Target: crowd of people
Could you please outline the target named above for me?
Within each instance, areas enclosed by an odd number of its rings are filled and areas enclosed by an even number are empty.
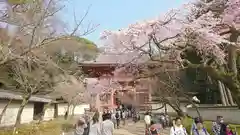
[[[114,124],[111,119],[111,114],[105,114],[104,116],[104,120],[102,121],[99,120],[100,116],[99,112],[95,112],[95,113],[91,119],[86,115],[84,118],[80,118],[76,124],[75,123],[75,128],[74,135],[113,135],[114,125]]]
[[[111,115],[111,119],[114,124],[114,128],[120,128],[120,124],[121,122],[123,126],[124,125],[126,124],[126,120],[128,119],[132,119],[135,123],[136,122],[140,120],[140,116],[139,115],[135,110],[123,109],[117,109],[112,111],[106,110],[104,111],[102,117],[103,121],[105,120],[105,116],[107,115]]]
[[[165,114],[165,118],[161,121],[157,123],[155,122],[159,120],[153,120],[151,119],[151,115],[148,111],[145,115],[144,119],[146,126],[146,130],[145,135],[159,135],[161,134],[161,130],[165,128],[164,127],[163,125],[171,127],[170,130],[170,135],[188,135],[188,133],[184,126],[183,127],[182,121],[180,117],[173,119],[171,123],[170,123],[166,121],[170,120],[168,116],[166,115]],[[229,124],[225,123],[224,124],[223,117],[218,115],[216,121],[213,122],[212,127],[212,131],[213,135],[237,135],[237,132],[232,130]],[[197,118],[193,118],[193,121],[192,126],[190,130],[190,135],[210,135],[210,134],[204,126],[203,123],[204,122],[202,118],[200,117],[195,117]]]
[[[139,114],[136,112],[125,109],[125,110],[118,109],[114,111],[111,111],[105,110],[101,116],[102,120],[100,123],[100,116],[99,112],[95,112],[94,116],[91,119],[87,116],[78,120],[78,121],[75,125],[75,135],[113,135],[113,130],[116,128],[120,128],[120,122],[123,126],[124,125],[126,124],[126,120],[132,118],[133,122],[137,122],[140,118]],[[150,112],[146,112],[145,117],[144,115],[145,129],[145,135],[160,135],[164,128],[169,127],[170,127],[170,131],[169,134],[172,135],[188,135],[187,131],[183,125],[182,120],[180,117],[174,118],[176,119],[171,120],[168,115],[164,114],[159,115],[159,117],[153,118]],[[237,132],[234,132],[231,128],[229,124],[225,123],[224,124],[224,120],[222,116],[217,116],[217,120],[213,122],[212,127],[212,132],[211,134],[216,135],[237,135]],[[210,135],[210,134],[204,126],[203,124],[204,122],[202,118],[200,117],[195,117],[197,118],[193,118],[193,122],[191,128],[189,132],[190,135]]]
[[[135,111],[134,110],[122,109],[117,109],[113,111],[107,110],[105,110],[101,116],[101,119],[100,118],[100,113],[97,111],[96,111],[91,119],[86,115],[85,117],[79,119],[75,125],[75,128],[74,135],[113,135],[113,130],[116,128],[120,128],[120,123],[122,123],[123,127],[126,123],[126,120],[132,118],[133,122],[137,122],[140,118],[139,114]],[[101,120],[102,118],[102,121],[99,120]]]

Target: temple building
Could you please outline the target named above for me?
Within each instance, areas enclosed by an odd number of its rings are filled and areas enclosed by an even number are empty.
[[[85,62],[80,65],[84,73],[90,76],[86,80],[87,88],[91,93],[93,101],[92,102],[91,107],[100,110],[98,111],[103,111],[103,109],[112,109],[117,108],[121,106],[128,107],[133,107],[140,110],[146,110],[150,109],[150,105],[148,104],[151,100],[151,96],[150,87],[146,85],[146,80],[141,80],[135,81],[132,74],[128,73],[123,70],[119,70],[121,65],[116,61],[100,62],[96,60],[95,62]],[[106,61],[106,57],[105,60]]]

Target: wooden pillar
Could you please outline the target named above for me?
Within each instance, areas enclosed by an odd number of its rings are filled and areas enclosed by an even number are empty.
[[[56,102],[54,105],[54,118],[57,118],[58,116],[58,104]]]
[[[115,93],[114,89],[111,93],[111,98],[110,96],[111,100],[111,104],[112,110],[115,105],[115,104],[114,91]]]
[[[96,97],[96,101],[95,105],[96,109],[100,112],[102,111],[100,107],[100,103],[101,105],[100,101],[100,97],[99,96],[101,95],[97,94]]]

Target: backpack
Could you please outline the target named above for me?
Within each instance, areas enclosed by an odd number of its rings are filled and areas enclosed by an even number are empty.
[[[156,128],[150,128],[146,129],[146,135],[158,135],[158,132]]]
[[[84,130],[83,135],[88,135],[90,130],[90,122],[88,122],[87,125],[86,129],[85,127]]]
[[[153,135],[158,135],[157,129],[155,128],[151,129],[150,130],[150,134]]]

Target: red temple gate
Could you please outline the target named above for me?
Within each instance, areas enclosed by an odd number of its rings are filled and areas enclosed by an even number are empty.
[[[101,111],[106,108],[110,109],[119,107],[119,103],[121,102],[125,104],[130,104],[141,110],[146,110],[150,109],[150,105],[147,103],[149,103],[151,99],[151,95],[149,89],[149,87],[142,85],[141,81],[133,81],[132,78],[122,74],[121,79],[119,78],[114,78],[114,72],[117,66],[117,64],[109,64],[107,63],[103,64],[97,63],[91,62],[93,63],[83,63],[82,62],[81,67],[84,73],[89,75],[90,78],[95,78],[99,80],[104,79],[109,80],[113,80],[118,83],[122,87],[114,88],[110,87],[111,90],[100,93],[97,92],[91,96],[96,100],[93,106],[91,107],[96,108]],[[119,101],[116,100],[120,100],[120,102]]]

